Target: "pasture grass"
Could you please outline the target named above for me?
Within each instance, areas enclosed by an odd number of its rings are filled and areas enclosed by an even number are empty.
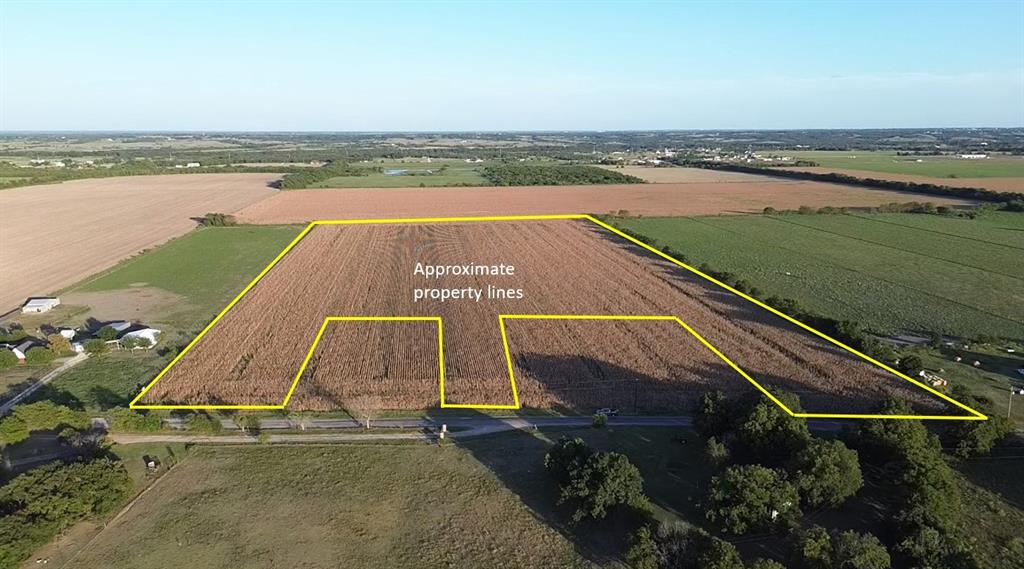
[[[121,264],[102,275],[72,289],[71,292],[104,292],[143,286],[156,287],[184,297],[187,305],[178,307],[176,314],[168,316],[168,320],[186,329],[204,325],[229,303],[303,228],[296,226],[237,226],[233,227],[214,227],[198,229],[159,248],[145,252]]]
[[[919,348],[911,351],[919,356],[927,369],[935,371],[954,385],[963,385],[974,396],[988,402],[989,407],[984,410],[990,414],[1007,415],[1020,427],[1024,427],[1024,397],[1016,396],[1010,406],[1010,387],[1024,388],[1024,376],[1016,370],[1024,368],[1024,351],[1017,345],[1015,353],[1008,353],[1003,349],[992,346],[972,346],[970,350],[943,346],[939,348]],[[955,361],[955,357],[962,357],[960,362]],[[979,366],[973,366],[977,360]]]
[[[133,354],[126,352],[115,352],[93,356],[60,375],[45,387],[34,393],[30,400],[49,400],[78,409],[101,411],[117,407],[126,407],[130,401],[141,389],[166,363],[166,359],[157,355],[156,350],[138,351]]]
[[[931,331],[966,337],[990,335],[1024,339],[1024,278],[1016,268],[1024,265],[1024,214],[990,213],[973,220],[920,214],[848,215],[798,215],[615,219],[613,223],[654,240],[653,245],[671,248],[685,256],[694,266],[704,263],[719,271],[729,271],[762,290],[764,294],[792,298],[810,310],[836,319],[857,321],[872,331],[885,334],[901,331]]]
[[[601,522],[570,523],[570,509],[556,505],[558,490],[542,466],[545,452],[560,436],[581,437],[595,450],[623,452],[640,469],[658,520],[704,526],[701,503],[714,469],[704,461],[700,437],[688,429],[610,427],[517,431],[464,440],[442,447],[421,443],[194,447],[183,461],[179,445],[116,445],[113,450],[135,471],[132,477],[149,476],[141,466],[143,454],[157,454],[162,462],[180,462],[176,468],[117,523],[111,524],[69,567],[163,567],[171,556],[185,565],[208,567],[448,567],[625,567],[620,557],[633,521],[618,515]],[[980,463],[963,464],[965,530],[988,566],[1000,566],[1013,556],[1011,536],[1024,520],[1011,485],[985,474]],[[879,533],[885,525],[883,505],[889,498],[881,488],[869,486],[838,510],[810,513],[804,524]],[[747,561],[760,557],[786,558],[788,545],[779,535],[743,537],[737,545]],[[1001,467],[1003,473],[1019,472],[1019,463]]]
[[[184,566],[203,567],[505,567],[588,567],[563,535],[538,521],[515,494],[504,488],[498,479],[463,449],[422,444],[354,445],[317,446],[199,447],[119,521],[111,525],[67,568],[102,567],[164,568],[170,558]]]
[[[110,450],[123,464],[133,482],[136,493],[140,492],[157,478],[187,456],[189,451],[186,445],[182,443],[141,443],[128,445],[113,445]],[[158,466],[155,470],[149,469],[144,460],[146,456],[157,458]]]
[[[407,170],[404,175],[388,175],[382,172],[372,172],[364,176],[337,176],[309,187],[313,188],[388,188],[433,187],[468,185],[477,186],[489,184],[480,174],[478,170],[490,162],[468,163],[460,160],[428,161],[381,161],[351,164],[355,167],[372,167],[384,170]]]
[[[884,173],[907,174],[945,178],[1024,177],[1024,158],[1011,156],[992,156],[986,159],[971,160],[958,158],[954,156],[898,156],[892,151],[787,151],[778,154],[816,162],[822,167],[863,170]]]

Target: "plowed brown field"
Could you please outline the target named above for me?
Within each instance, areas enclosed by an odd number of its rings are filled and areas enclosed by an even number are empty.
[[[1019,192],[1024,191],[1024,178],[1002,178],[998,177],[978,178],[942,178],[909,174],[900,174],[851,169],[820,167],[803,167],[801,168],[787,168],[787,170],[797,171],[821,174],[832,173],[842,174],[859,178],[889,180],[904,182],[921,183],[941,185],[952,187],[981,188],[993,191],[1012,192]]]
[[[22,187],[0,191],[0,313],[19,306],[28,296],[49,294],[110,267],[144,249],[159,245],[196,227],[195,218],[210,212],[232,213],[276,193],[267,184],[278,177],[272,174],[195,174],[140,176],[69,181],[59,184]]]
[[[497,315],[501,314],[671,315],[681,318],[759,381],[799,393],[808,412],[865,412],[887,393],[911,402],[919,409],[957,414],[957,410],[911,385],[807,333],[744,300],[650,255],[587,221],[560,220],[415,224],[328,225],[316,227],[210,330],[139,402],[143,404],[281,404],[326,316],[440,316],[443,321],[447,403],[511,404],[512,396]],[[581,409],[607,405],[633,410],[679,409],[695,395],[713,386],[731,392],[751,392],[754,388],[677,324],[657,321],[507,320],[508,340],[523,406]],[[437,332],[429,323],[347,322],[329,326],[288,407],[313,410],[345,408],[347,398],[357,393],[382,396],[386,408],[415,409],[438,405]],[[480,287],[522,288],[522,300],[413,301],[413,289]],[[515,264],[515,275],[425,278],[413,274],[416,264]]]
[[[339,219],[581,213],[603,214],[622,210],[641,215],[704,215],[761,212],[767,205],[779,209],[795,209],[803,205],[816,207],[829,206],[868,207],[894,202],[923,201],[922,195],[803,181],[780,181],[772,179],[766,182],[734,182],[668,183],[622,185],[442,188],[291,190],[246,208],[240,214],[240,220],[251,223],[297,223],[325,219]],[[927,201],[945,204],[962,204],[968,201],[927,196]]]

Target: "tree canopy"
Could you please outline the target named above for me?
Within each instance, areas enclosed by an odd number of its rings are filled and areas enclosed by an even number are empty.
[[[727,468],[721,475],[712,477],[705,514],[708,520],[721,526],[723,530],[740,536],[750,531],[767,530],[780,524],[792,522],[800,517],[799,500],[796,488],[786,478],[785,473],[760,465],[744,465]]]

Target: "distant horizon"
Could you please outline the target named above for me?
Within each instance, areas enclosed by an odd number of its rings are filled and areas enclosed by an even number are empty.
[[[207,3],[82,1],[8,0],[0,4],[0,129],[6,132],[575,132],[853,130],[944,128],[1020,128],[1024,117],[1024,2],[1009,0],[924,2],[802,1],[772,2],[383,2],[279,1]]]
[[[676,128],[624,129],[524,129],[416,130],[407,129],[385,130],[230,130],[208,129],[56,129],[40,130],[26,129],[10,130],[0,129],[0,135],[67,134],[132,134],[137,135],[158,134],[327,134],[373,135],[378,134],[528,134],[561,133],[633,133],[656,132],[660,133],[689,132],[797,132],[820,131],[887,131],[956,130],[1009,130],[1024,129],[1024,124],[1011,126],[961,126],[945,127],[933,126],[905,127],[803,128],[799,127],[781,128]]]

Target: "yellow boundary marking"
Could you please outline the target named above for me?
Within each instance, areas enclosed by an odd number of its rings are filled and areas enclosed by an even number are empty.
[[[309,223],[297,237],[280,253],[132,400],[129,406],[133,409],[180,409],[203,410],[231,409],[240,410],[282,410],[290,399],[299,378],[312,355],[312,347],[283,403],[278,405],[147,405],[137,403],[175,364],[289,252],[317,225],[349,225],[548,220],[586,220],[746,300],[900,378],[970,413],[964,416],[821,413],[795,413],[681,320],[674,317],[657,316],[645,317],[566,315],[499,315],[499,324],[505,348],[514,400],[513,405],[448,404],[444,398],[443,352],[442,325],[439,317],[328,317],[322,325],[314,344],[318,342],[331,318],[379,320],[417,318],[438,321],[441,376],[441,406],[447,408],[520,409],[504,323],[505,318],[539,318],[556,319],[569,317],[575,319],[674,319],[781,408],[794,417],[840,419],[919,419],[942,420],[987,420],[987,416],[861,352],[702,272],[590,215],[582,214],[557,214],[553,215],[523,215],[340,220],[320,220]]]

